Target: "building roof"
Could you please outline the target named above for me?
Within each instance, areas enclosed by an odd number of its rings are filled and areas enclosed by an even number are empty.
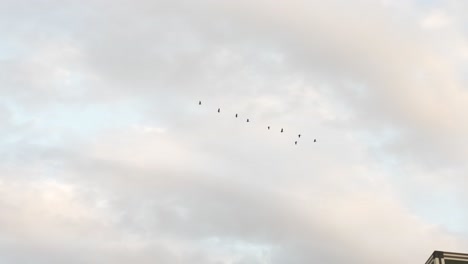
[[[459,253],[440,251],[434,251],[427,261],[426,260],[426,264],[461,264],[465,263],[468,264],[468,254],[463,253]]]

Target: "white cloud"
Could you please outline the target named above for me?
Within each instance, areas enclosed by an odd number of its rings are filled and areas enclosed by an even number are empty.
[[[416,2],[409,4],[398,1],[302,1],[175,1],[100,1],[64,5],[58,2],[21,4],[7,1],[10,13],[0,16],[2,35],[18,47],[0,62],[4,70],[0,78],[1,107],[0,144],[0,225],[4,235],[0,240],[0,261],[15,263],[164,263],[368,263],[421,262],[435,249],[463,250],[468,244],[462,227],[464,204],[456,202],[467,198],[462,186],[466,186],[467,111],[463,75],[467,60],[461,58],[465,40],[461,22],[466,20],[451,1],[430,14]],[[430,213],[443,211],[449,217]]]
[[[438,11],[434,11],[430,14],[424,17],[422,21],[421,20],[421,25],[424,29],[435,30],[439,30],[447,27],[451,25],[452,21],[450,17],[441,11],[440,10]]]

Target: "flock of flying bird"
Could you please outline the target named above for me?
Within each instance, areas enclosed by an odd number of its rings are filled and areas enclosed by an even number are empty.
[[[221,111],[221,110],[219,107],[217,111],[219,114]],[[282,127],[280,131],[282,134],[284,131],[284,130]],[[298,141],[297,140],[293,143],[296,145],[297,145]],[[235,117],[236,118],[238,118],[238,114],[236,112]],[[298,134],[298,138],[301,138],[301,134]],[[246,122],[250,122],[250,121],[247,117]],[[267,129],[270,130],[270,126],[267,126]],[[199,105],[203,104],[201,103],[203,102],[199,101]],[[313,142],[316,142],[316,140],[315,138]]]

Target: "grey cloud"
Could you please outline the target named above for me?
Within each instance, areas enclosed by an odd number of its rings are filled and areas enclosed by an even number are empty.
[[[433,249],[444,247],[454,251],[463,249],[467,242],[409,209],[418,196],[434,197],[424,182],[464,186],[465,127],[465,93],[453,68],[458,66],[432,42],[438,34],[421,33],[418,6],[390,8],[373,1],[330,1],[326,3],[294,0],[287,2],[151,1],[98,1],[84,3],[32,2],[7,2],[11,15],[2,16],[4,35],[21,48],[2,59],[1,92],[15,107],[9,114],[26,117],[28,126],[9,118],[6,131],[22,139],[2,145],[0,169],[2,186],[1,220],[7,237],[0,242],[1,260],[19,263],[38,262],[113,263],[153,262],[164,263],[365,263],[422,262]],[[112,126],[109,120],[99,119],[102,127],[90,136],[72,132],[97,123],[76,118],[81,107],[99,105],[115,116],[127,111],[119,102],[135,103],[134,115],[117,117],[126,125]],[[56,108],[79,125],[49,125],[47,112]],[[285,135],[266,133],[266,126],[287,127]],[[297,133],[304,135],[296,149],[287,139]],[[56,182],[72,190],[72,195],[44,182]],[[233,117],[234,112],[253,120],[249,126]],[[446,168],[455,170],[449,181],[443,175]],[[72,218],[80,209],[87,213],[86,217]],[[50,195],[65,204],[57,208]],[[219,107],[224,111],[218,115],[214,110]],[[311,143],[316,136],[320,144]]]
[[[113,96],[120,90],[131,96],[137,96],[142,93],[157,95],[164,94],[174,100],[177,94],[210,96],[222,101],[227,95],[233,100],[251,96],[286,92],[284,88],[274,84],[276,80],[265,80],[263,76],[270,76],[277,70],[261,55],[263,51],[283,57],[286,65],[303,76],[313,75],[306,82],[315,83],[311,78],[321,79],[331,87],[338,103],[346,105],[354,111],[351,121],[364,126],[373,125],[379,128],[388,124],[401,130],[401,137],[389,151],[401,149],[396,154],[407,152],[429,164],[452,165],[465,155],[462,147],[458,153],[450,146],[464,144],[464,92],[452,77],[444,73],[444,67],[449,67],[452,62],[444,60],[425,35],[419,32],[419,23],[410,21],[414,18],[395,13],[381,5],[361,1],[361,5],[353,5],[359,12],[345,12],[346,8],[338,8],[342,3],[335,1],[328,4],[308,3],[297,1],[274,5],[262,1],[252,4],[243,3],[214,3],[207,1],[195,5],[184,2],[169,3],[165,2],[130,4],[124,2],[110,6],[103,2],[97,6],[108,9],[102,13],[96,12],[89,16],[88,27],[94,29],[77,32],[78,45],[85,55],[84,63],[111,83],[103,97]],[[290,76],[291,69],[281,68],[280,76]],[[403,22],[391,21],[391,16],[398,16]],[[177,87],[176,93],[164,87]],[[219,19],[219,23],[214,23],[209,19]],[[423,143],[416,143],[418,138],[424,139]],[[453,135],[447,143],[447,134]],[[361,91],[356,93],[357,85]]]

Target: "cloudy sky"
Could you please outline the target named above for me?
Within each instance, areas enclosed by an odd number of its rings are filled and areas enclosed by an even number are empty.
[[[260,263],[349,263],[424,263],[433,250],[468,252],[468,167],[465,161],[468,154],[468,2],[461,0],[333,0],[329,1],[293,0],[268,1],[170,0],[24,1],[0,0],[0,263],[120,263],[216,263],[237,264]],[[298,133],[303,135],[295,147]]]

